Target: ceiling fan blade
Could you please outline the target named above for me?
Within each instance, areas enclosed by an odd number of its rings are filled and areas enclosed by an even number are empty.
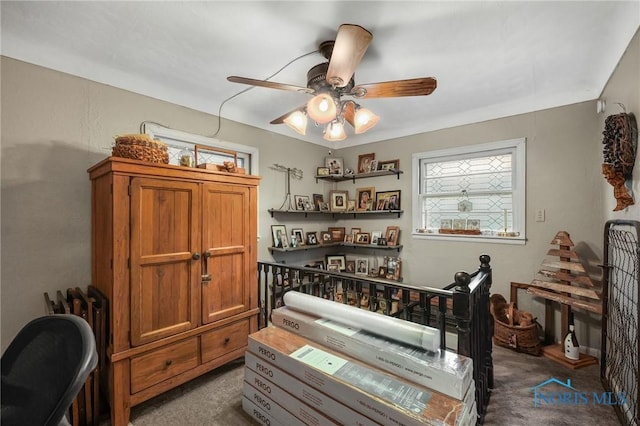
[[[303,111],[305,107],[304,105],[303,105],[286,113],[279,117],[271,121],[270,124],[283,124],[285,119],[291,114],[297,111]]]
[[[312,89],[305,87],[273,82],[264,80],[253,79],[244,77],[234,76],[230,76],[226,79],[231,82],[250,85],[269,88],[283,90],[294,91],[311,94],[316,92]]]
[[[331,56],[326,77],[327,82],[338,87],[343,87],[347,85],[351,79],[357,66],[360,62],[369,45],[372,38],[372,34],[361,26],[349,24],[343,24],[339,28]]]
[[[358,98],[375,98],[392,97],[415,96],[425,96],[430,94],[437,88],[437,82],[435,78],[427,77],[425,78],[420,78],[365,84],[361,84],[354,87],[349,94]]]

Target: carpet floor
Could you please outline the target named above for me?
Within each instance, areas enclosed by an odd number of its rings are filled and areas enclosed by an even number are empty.
[[[495,382],[484,424],[490,426],[588,425],[620,426],[613,407],[594,403],[592,399],[593,392],[601,394],[603,389],[599,379],[599,366],[595,365],[576,370],[572,370],[544,357],[535,357],[494,346],[494,372]],[[190,382],[132,408],[130,421],[133,426],[189,425],[232,426],[256,424],[253,419],[242,410],[241,401],[244,363],[241,359],[202,376]],[[552,404],[543,402],[534,407],[534,387],[553,377],[564,383],[570,378],[572,387],[588,398],[588,403],[578,397],[579,404]],[[553,383],[544,387],[544,392],[564,392],[565,388]]]

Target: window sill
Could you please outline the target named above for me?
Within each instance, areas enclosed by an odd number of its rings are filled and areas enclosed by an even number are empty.
[[[506,237],[486,235],[457,235],[451,234],[425,233],[414,232],[411,236],[415,239],[435,240],[444,241],[475,242],[490,243],[503,244],[522,245],[526,245],[526,237],[522,236],[514,237]]]

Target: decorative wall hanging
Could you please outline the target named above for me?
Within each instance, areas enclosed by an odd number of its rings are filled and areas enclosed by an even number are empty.
[[[608,183],[612,185],[614,189],[614,196],[617,202],[616,206],[613,211],[623,210],[634,203],[633,197],[625,183],[631,181],[636,154],[637,146],[637,124],[634,115],[623,112],[624,113],[608,116],[605,121],[605,129],[603,132],[603,153],[604,161],[602,165],[602,171]]]

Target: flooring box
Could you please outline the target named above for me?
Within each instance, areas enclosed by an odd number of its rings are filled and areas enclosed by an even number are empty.
[[[465,425],[469,423],[468,408],[463,402],[412,383],[404,379],[361,362],[278,327],[270,326],[250,335],[248,350],[255,355],[296,377],[300,380],[317,389],[379,423],[396,426],[401,425]]]
[[[464,400],[473,378],[473,363],[470,358],[448,351],[433,352],[365,331],[285,307],[272,310],[272,323],[275,325],[375,366],[457,399]]]
[[[266,426],[289,426],[291,425],[286,425],[277,420],[264,410],[258,406],[253,403],[248,397],[242,396],[242,405],[243,411],[252,417],[259,423]]]
[[[332,421],[324,415],[297,400],[283,391],[276,395],[274,391],[270,396],[255,388],[245,380],[243,383],[243,397],[248,399],[277,421],[284,425],[338,426],[339,423]]]
[[[334,419],[339,420],[340,424],[347,426],[374,426],[379,424],[317,390],[249,352],[245,352],[245,381],[249,383],[255,388],[270,397],[289,411],[294,412],[291,407],[296,407],[296,401],[300,400],[299,404],[303,403]],[[282,395],[283,392],[291,395]]]

